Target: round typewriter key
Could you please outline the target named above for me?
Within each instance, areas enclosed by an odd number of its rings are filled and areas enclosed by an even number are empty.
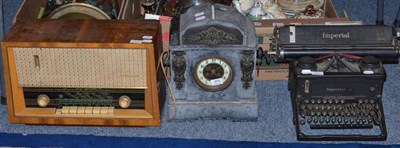
[[[370,102],[372,104],[376,103],[375,102],[375,100],[371,99]]]
[[[350,123],[353,123],[354,122],[354,118],[352,117],[350,117]]]
[[[340,100],[336,99],[333,101],[337,104],[340,102],[338,101]]]
[[[48,95],[42,94],[38,96],[37,99],[37,104],[41,107],[45,107],[50,103],[50,99]]]
[[[345,101],[343,99],[339,101],[341,102],[340,103],[344,104]]]
[[[314,123],[316,123],[318,122],[318,117],[313,117],[314,121],[313,119]]]
[[[318,98],[317,103],[320,104],[321,102],[320,98],[319,100]]]
[[[301,105],[300,109],[301,107],[301,111],[302,110],[306,109],[306,106],[305,105]]]
[[[304,120],[300,120],[300,124],[303,125],[305,124],[305,121]]]
[[[319,108],[320,106],[319,105],[315,105],[315,109],[317,110],[321,109]]]
[[[334,103],[333,102],[333,100],[329,99],[328,102],[330,104]]]
[[[307,122],[310,124],[312,121],[312,117],[307,117]],[[372,121],[372,120],[371,119],[371,121]]]
[[[375,114],[375,113],[372,109],[370,112],[371,117],[372,116],[376,115]]]
[[[311,102],[313,105],[316,101],[315,100],[311,100]]]
[[[319,120],[319,124],[320,122],[321,124],[325,122],[325,117],[323,116],[318,116]]]
[[[309,105],[311,104],[307,105],[307,109],[313,109],[313,105]]]
[[[377,103],[375,106],[375,109],[379,110],[380,108],[380,107]]]
[[[310,100],[306,99],[305,98],[304,103],[308,104],[310,102],[308,101]]]
[[[325,100],[324,98],[323,103],[326,104],[327,102],[326,98]]]
[[[331,111],[329,111],[328,114],[329,116],[333,116],[335,114]]]
[[[363,111],[363,112],[365,116],[369,115],[369,110],[367,109]]]
[[[339,125],[342,121],[342,117],[338,117],[337,123],[338,121]]]
[[[369,115],[367,118],[367,122],[370,123],[374,122],[373,121]]]
[[[332,105],[332,110],[336,110],[337,109],[337,105]]]
[[[362,120],[362,124],[365,124],[367,120],[366,118],[368,117],[364,116],[363,115],[361,122]]]
[[[325,105],[320,105],[320,109],[323,110],[325,109]]]
[[[336,117],[332,116],[330,120],[333,124],[334,123],[336,122]]]
[[[329,123],[330,121],[330,117],[328,115],[326,118],[326,123]]]
[[[312,110],[310,113],[311,116],[314,116],[315,114],[314,110],[313,112]]]
[[[334,114],[335,116],[339,116],[339,112],[337,111],[335,111]]]
[[[350,111],[346,111],[346,114],[345,115],[349,117],[351,114],[351,112]]]
[[[300,116],[304,118],[305,118],[306,114],[306,111],[302,110],[300,113]]]
[[[337,108],[338,110],[342,110],[343,109],[343,105],[338,105]]]
[[[124,95],[120,97],[119,98],[119,105],[120,107],[126,109],[124,108],[129,108],[129,107],[131,104],[131,98],[128,96]]]

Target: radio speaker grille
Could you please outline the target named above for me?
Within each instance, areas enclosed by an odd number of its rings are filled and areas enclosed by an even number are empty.
[[[22,87],[54,87],[107,88],[146,88],[146,49],[106,49],[74,48],[13,48],[15,59],[18,78],[18,85]]]

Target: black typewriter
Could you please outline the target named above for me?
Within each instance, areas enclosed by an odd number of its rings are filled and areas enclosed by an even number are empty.
[[[378,14],[377,25],[352,25],[330,26],[286,26],[275,29],[269,52],[265,53],[267,60],[271,60],[289,62],[289,78],[288,87],[291,97],[293,113],[293,120],[296,127],[297,140],[338,140],[342,141],[357,140],[386,140],[388,135],[386,129],[384,111],[382,104],[382,95],[383,85],[386,79],[386,74],[382,63],[391,64],[399,62],[398,30],[399,22],[397,17],[392,27],[383,25],[383,0],[378,0]],[[397,16],[400,17],[400,7]],[[260,57],[261,50],[258,55]]]
[[[382,90],[386,75],[384,68],[380,60],[372,56],[360,57],[352,55],[342,54],[340,55],[329,55],[318,58],[304,57],[294,60],[290,63],[289,78],[289,88],[291,96],[293,115],[293,120],[296,127],[297,136],[298,140],[385,140],[387,136],[384,114],[382,103]]]
[[[338,140],[342,141],[351,140],[387,140],[387,134],[382,103],[382,93],[383,85],[386,79],[386,74],[382,63],[398,63],[399,51],[395,30],[391,27],[387,26],[374,26],[287,26],[277,29],[272,40],[271,48],[273,52],[269,53],[272,59],[283,59],[290,63],[289,70],[289,82],[288,86],[291,95],[293,114],[293,120],[296,127],[296,131],[298,140]]]

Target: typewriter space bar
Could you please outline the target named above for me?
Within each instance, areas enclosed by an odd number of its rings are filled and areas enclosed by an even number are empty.
[[[346,124],[348,125],[310,125],[310,128],[313,129],[362,129],[373,128],[373,125],[371,124],[366,124],[354,125],[350,125]]]

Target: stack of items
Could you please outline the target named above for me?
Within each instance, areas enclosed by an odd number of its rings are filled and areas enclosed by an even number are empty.
[[[282,0],[278,1],[270,0],[236,0],[232,2],[236,5],[235,6],[241,13],[246,15],[252,19],[255,20],[279,19],[295,18],[304,19],[308,19],[315,18],[315,19],[324,17],[324,11],[322,8],[325,4],[324,0]]]
[[[105,0],[107,1],[89,0],[48,0],[46,7],[42,7],[38,15],[38,18],[42,18],[44,17],[52,19],[115,19],[118,17],[119,7],[118,0]]]

